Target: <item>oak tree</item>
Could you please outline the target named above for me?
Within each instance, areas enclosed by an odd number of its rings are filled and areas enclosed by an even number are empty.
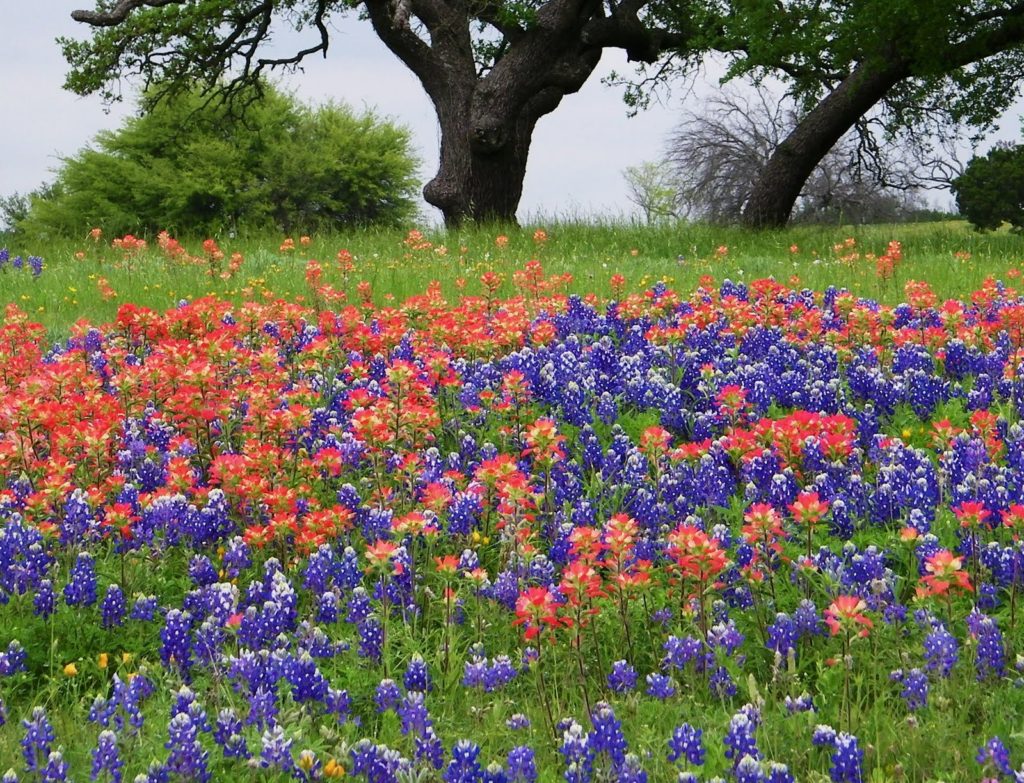
[[[558,107],[564,96],[578,91],[594,71],[605,47],[621,47],[632,61],[656,62],[670,51],[675,59],[696,57],[694,28],[688,0],[320,0],[101,0],[93,10],[75,10],[72,18],[91,27],[90,39],[61,41],[71,69],[65,86],[80,94],[100,93],[116,100],[122,75],[140,74],[145,84],[190,86],[199,83],[226,97],[276,68],[294,68],[308,57],[327,54],[331,39],[331,17],[356,9],[369,23],[378,37],[414,73],[434,105],[441,132],[439,169],[423,190],[426,201],[441,210],[449,226],[467,219],[513,221],[521,193],[532,135],[538,120]],[[270,39],[283,27],[309,34],[308,46],[284,55],[269,50]]]
[[[959,124],[984,131],[1017,97],[1024,74],[1024,2],[1004,0],[717,0],[714,48],[730,57],[730,76],[749,75],[755,78],[770,74],[784,81],[790,94],[801,101],[804,111],[800,121],[774,149],[744,207],[743,220],[751,228],[785,224],[807,179],[824,156],[852,129],[870,130],[872,124],[882,127],[883,138],[903,133],[913,136],[924,124],[948,133]]]

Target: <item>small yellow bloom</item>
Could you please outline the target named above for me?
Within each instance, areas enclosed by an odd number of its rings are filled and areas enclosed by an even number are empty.
[[[333,757],[325,764],[323,772],[325,776],[329,778],[340,778],[344,777],[346,773],[344,767],[339,764]]]
[[[71,677],[77,676],[78,672],[76,664],[73,662],[64,666],[63,671],[66,676]]]
[[[910,438],[912,434],[912,431],[908,428],[904,428],[901,432],[901,436],[906,439],[906,438]]]
[[[108,654],[104,652],[98,655],[98,667],[101,669],[106,669],[108,666]]]

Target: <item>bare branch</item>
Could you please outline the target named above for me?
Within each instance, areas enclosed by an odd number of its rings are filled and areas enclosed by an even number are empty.
[[[706,101],[704,112],[687,116],[672,136],[666,159],[674,173],[680,209],[688,215],[717,223],[735,223],[774,151],[801,119],[794,102],[779,98],[761,84],[744,91],[728,89]],[[897,219],[902,213],[921,206],[920,190],[942,186],[942,179],[958,167],[953,144],[946,143],[956,130],[936,116],[916,137],[907,134],[895,139],[883,132],[887,126],[882,116],[865,117],[824,158],[805,183],[794,212],[797,220],[841,219],[855,221],[873,219]]]

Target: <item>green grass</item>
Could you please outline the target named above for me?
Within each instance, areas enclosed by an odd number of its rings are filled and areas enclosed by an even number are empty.
[[[421,293],[432,280],[439,281],[446,298],[458,297],[457,279],[464,278],[466,293],[480,293],[479,274],[496,271],[506,280],[500,294],[512,295],[511,272],[535,257],[542,262],[546,273],[572,273],[571,292],[611,295],[610,277],[617,273],[626,276],[626,291],[639,291],[661,279],[685,294],[705,275],[742,281],[772,276],[784,283],[798,275],[799,285],[819,289],[832,285],[845,286],[857,294],[894,303],[902,300],[905,280],[926,279],[942,298],[965,296],[991,275],[1013,284],[1014,269],[1024,262],[1024,237],[1008,232],[976,233],[963,220],[937,223],[846,227],[800,226],[778,231],[755,233],[739,229],[685,224],[648,227],[624,224],[548,224],[546,242],[534,241],[535,225],[516,229],[485,227],[451,231],[436,229],[423,231],[429,247],[410,249],[404,231],[365,230],[312,237],[309,246],[281,252],[282,235],[217,238],[225,254],[241,253],[245,259],[239,273],[231,280],[210,279],[206,266],[167,260],[150,237],[150,249],[127,264],[106,236],[102,241],[0,239],[15,254],[43,256],[46,267],[40,279],[8,269],[0,273],[0,303],[14,302],[57,335],[64,334],[81,318],[97,324],[110,321],[125,302],[162,310],[181,300],[210,294],[238,301],[270,295],[293,299],[310,297],[303,273],[308,259],[318,259],[324,268],[323,281],[355,299],[357,282],[371,282],[377,303]],[[883,254],[890,239],[902,242],[903,258],[892,280],[880,280],[866,254]],[[343,247],[353,254],[356,269],[345,278],[334,260]],[[857,260],[839,260],[850,251],[833,249],[852,237]],[[202,257],[201,238],[181,240],[191,254]],[[117,296],[104,301],[97,285],[105,277]],[[494,238],[506,234],[508,245],[499,249]]]

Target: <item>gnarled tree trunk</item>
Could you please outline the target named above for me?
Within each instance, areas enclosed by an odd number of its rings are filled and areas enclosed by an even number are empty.
[[[509,42],[487,71],[481,73],[470,40],[471,17],[468,5],[457,1],[425,0],[400,0],[397,6],[386,0],[364,0],[370,19],[382,40],[416,74],[434,104],[441,132],[439,171],[424,189],[424,200],[441,210],[448,227],[470,220],[514,223],[523,185],[531,140],[537,121],[558,106],[564,96],[578,91],[599,63],[602,47],[584,39],[583,29],[602,8],[600,0],[565,0],[545,5],[528,28],[494,19]],[[423,23],[430,38],[411,30],[406,13]]]
[[[852,129],[859,119],[882,99],[902,79],[909,75],[905,66],[899,62],[879,66],[859,65],[829,94],[808,113],[774,151],[755,183],[742,214],[742,225],[756,229],[780,227],[786,224],[804,186],[814,169],[845,133]]]

